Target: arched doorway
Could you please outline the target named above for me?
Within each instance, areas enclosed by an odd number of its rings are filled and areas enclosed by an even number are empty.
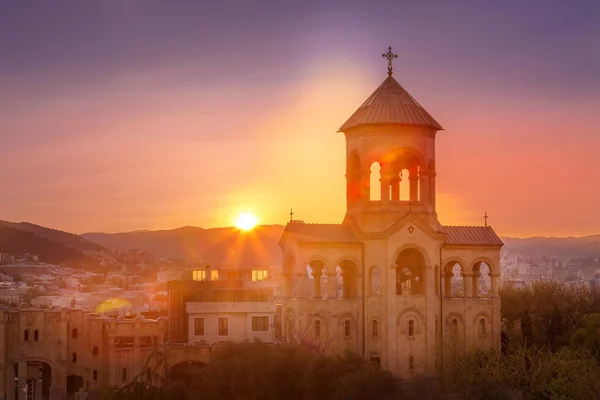
[[[68,399],[70,399],[74,398],[74,394],[78,392],[80,388],[84,387],[84,381],[82,376],[78,375],[68,375],[66,381],[67,391],[67,395]]]
[[[425,289],[424,278],[425,276],[425,259],[421,252],[413,248],[407,248],[400,252],[396,259],[396,295],[425,295]]]
[[[51,368],[48,363],[41,361],[26,361],[26,382],[19,382],[19,385],[15,386],[15,393],[18,399],[21,390],[26,389],[29,397],[36,398],[39,396],[38,391],[41,390],[42,399],[46,400],[50,398],[51,374]],[[18,368],[19,364],[15,362],[14,367],[15,378],[19,376]]]

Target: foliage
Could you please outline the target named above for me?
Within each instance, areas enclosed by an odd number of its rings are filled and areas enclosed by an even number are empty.
[[[545,346],[549,345],[552,351],[557,351],[563,346],[569,345],[571,338],[577,329],[583,326],[583,319],[585,315],[600,311],[600,291],[590,289],[586,286],[549,281],[538,281],[524,288],[517,288],[509,283],[502,287],[500,293],[502,300],[502,317],[504,328],[512,342],[518,341],[528,345]]]
[[[393,394],[395,389],[393,377],[389,372],[382,371],[355,354],[349,353],[333,356],[311,350],[299,345],[287,344],[276,346],[257,342],[244,345],[228,345],[219,351],[194,382],[191,391],[193,398],[209,400],[230,400],[249,399],[266,400],[286,399],[295,400],[360,399],[382,399],[387,395]]]
[[[589,352],[564,348],[554,353],[548,350],[536,347],[515,346],[506,356],[496,352],[478,352],[473,355],[456,359],[452,366],[444,371],[443,378],[448,389],[460,394],[462,398],[471,400],[486,399],[600,399],[600,370],[595,359]]]
[[[583,326],[576,331],[571,339],[571,346],[580,349],[584,349],[594,356],[600,364],[600,314],[596,313],[583,316]]]

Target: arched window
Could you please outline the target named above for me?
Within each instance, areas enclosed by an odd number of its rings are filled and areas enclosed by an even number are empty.
[[[358,281],[357,277],[358,273],[358,269],[355,263],[351,261],[345,260],[340,263],[336,268],[336,285],[341,286],[341,297],[346,298],[355,298],[358,294]],[[338,279],[338,272],[339,274],[339,282]],[[338,288],[338,295],[340,292]]]
[[[372,336],[374,337],[378,337],[378,322],[375,318],[372,322]]]
[[[98,346],[94,346],[93,349],[93,356],[97,356],[98,354]]]
[[[78,337],[78,332],[77,328],[73,328],[75,329],[72,329],[72,338],[75,339]]]
[[[414,337],[414,320],[409,320],[408,323],[408,334],[410,337]]]
[[[404,249],[397,257],[396,262],[396,289],[397,295],[420,295],[424,294],[424,280],[425,260],[422,254],[417,250],[413,248]]]
[[[380,296],[381,294],[381,281],[380,270],[378,267],[374,266],[371,270],[370,282],[371,290],[370,292],[371,296]]]
[[[370,167],[370,201],[381,201],[381,165],[377,162],[373,162]]]
[[[452,261],[445,265],[444,270],[444,274],[443,278],[444,282],[444,297],[463,297],[464,293],[463,266],[460,263]]]
[[[487,263],[483,262],[477,262],[473,267],[473,297],[490,297],[491,293],[491,268]]]
[[[314,326],[315,337],[318,338],[321,336],[321,322],[320,320],[316,320]]]
[[[486,322],[484,318],[481,318],[479,321],[479,334],[481,335],[485,335],[486,331]]]
[[[345,320],[344,323],[344,337],[350,337],[351,335],[351,329],[350,320]]]

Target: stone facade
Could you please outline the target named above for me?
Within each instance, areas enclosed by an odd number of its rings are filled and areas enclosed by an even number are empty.
[[[289,341],[308,337],[334,352],[349,349],[377,362],[401,378],[409,379],[416,376],[434,376],[442,366],[442,360],[476,349],[500,349],[500,302],[498,291],[501,241],[489,226],[472,227],[440,225],[436,211],[436,190],[435,137],[441,126],[392,78],[391,74],[373,94],[340,129],[346,136],[347,213],[341,225],[307,224],[301,221],[289,221],[281,238],[284,277],[283,330]]]
[[[52,310],[29,309],[24,307],[19,309],[0,309],[0,397],[8,400],[25,399],[27,395],[23,389],[35,382],[35,399],[56,398],[70,397],[81,388],[88,391],[119,387],[130,382],[142,372],[150,355],[161,350],[166,356],[170,366],[192,362],[208,363],[210,347],[168,346],[164,341],[168,323],[164,317],[153,320],[138,316],[132,319],[105,317],[85,311],[68,309]]]

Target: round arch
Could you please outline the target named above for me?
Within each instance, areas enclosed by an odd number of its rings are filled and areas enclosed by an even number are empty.
[[[472,273],[466,269],[471,267],[471,265],[466,260],[461,257],[457,256],[446,257],[442,262],[442,268],[441,272],[444,273],[446,268],[450,263],[455,264],[459,264],[462,268],[463,274],[468,274]]]
[[[464,326],[465,320],[464,322],[464,318],[460,313],[454,312],[450,312],[446,317],[444,321],[444,325],[447,326],[449,325],[452,319],[456,318],[460,324]]]
[[[330,265],[329,260],[325,257],[321,255],[315,255],[307,258],[307,260],[306,265],[310,265],[315,262],[320,262],[324,264],[327,268]]]
[[[345,256],[338,257],[333,265],[335,267],[346,261],[351,262],[355,265],[357,269],[357,273],[360,273],[360,262],[357,257],[349,255],[343,255]]]
[[[487,257],[476,257],[474,261],[470,263],[470,267],[472,272],[474,269],[476,265],[482,262],[483,262],[487,264],[490,270],[490,274],[493,276],[498,276],[500,273],[497,268],[495,264]]]
[[[491,322],[492,320],[492,318],[490,314],[484,311],[482,311],[478,313],[473,317],[473,322],[475,325],[480,318],[485,318],[486,320]]]
[[[421,152],[413,147],[407,146],[403,146],[399,147],[396,147],[393,152],[394,158],[393,157],[394,162],[399,159],[406,155],[415,158],[419,166],[423,167],[424,169],[427,165],[425,158],[421,153]]]
[[[427,252],[424,247],[416,243],[410,242],[412,243],[407,243],[402,245],[397,248],[392,259],[394,264],[390,265],[390,269],[396,269],[396,261],[401,253],[405,250],[409,249],[413,249],[419,251],[423,257],[425,262],[425,266],[426,270],[431,264],[431,261]]]
[[[406,317],[411,314],[417,317],[422,324],[425,324],[426,319],[425,315],[422,311],[415,307],[410,307],[405,309],[400,313],[398,315],[396,321],[397,325],[401,324],[402,320]]]

